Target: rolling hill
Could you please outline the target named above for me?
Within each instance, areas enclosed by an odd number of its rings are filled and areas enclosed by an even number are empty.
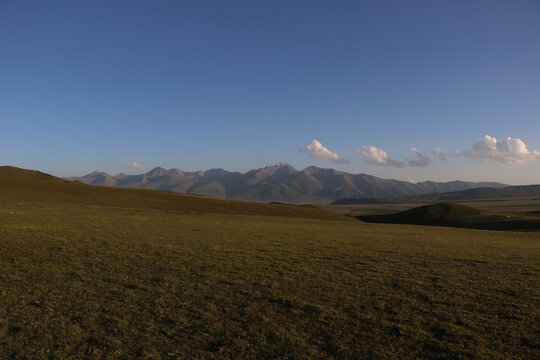
[[[9,166],[0,166],[0,200],[7,202],[20,202],[94,206],[166,211],[183,213],[212,214],[237,214],[311,218],[320,219],[343,219],[343,217],[332,214],[313,206],[298,206],[278,205],[218,199],[197,195],[189,195],[170,192],[141,189],[124,189],[89,185],[70,181],[32,170],[27,170]]]
[[[439,203],[437,204],[427,205],[396,213],[381,215],[367,215],[357,216],[358,219],[366,222],[421,225],[469,228],[481,229],[502,230],[540,230],[540,217],[530,214],[525,214],[513,212],[502,212],[488,211],[461,204],[453,203]]]
[[[205,195],[220,198],[266,202],[326,204],[341,198],[357,198],[361,197],[380,198],[389,198],[438,192],[459,191],[480,187],[504,187],[499,183],[480,183],[459,181],[443,182],[433,182],[429,181],[417,183],[380,178],[364,174],[352,174],[331,169],[326,169],[310,166],[300,171],[283,162],[275,165],[249,171],[245,173],[231,172],[221,169],[213,169],[205,171],[186,172],[176,169],[168,170],[158,167],[142,175],[131,175],[119,174],[114,176],[101,172],[94,172],[85,176],[67,178],[70,180],[93,185],[173,191],[181,193]]]

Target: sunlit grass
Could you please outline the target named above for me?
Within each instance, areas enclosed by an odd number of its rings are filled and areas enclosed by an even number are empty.
[[[143,210],[74,206],[4,203],[0,208],[0,287],[0,358],[375,358],[537,358],[539,354],[539,238],[534,234],[391,225],[240,215],[203,215]]]

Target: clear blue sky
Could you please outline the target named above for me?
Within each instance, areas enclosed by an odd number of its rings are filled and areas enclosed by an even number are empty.
[[[128,161],[150,168],[157,166],[194,170],[218,167],[241,171],[284,160],[299,169],[312,165],[407,180],[473,180],[500,181],[513,184],[540,183],[540,135],[540,0],[368,1],[46,1],[0,0],[0,164],[37,169],[60,176],[83,175],[94,170],[135,173],[140,170],[125,167]],[[324,148],[317,152],[306,147],[316,139]],[[484,135],[497,139],[490,146]]]

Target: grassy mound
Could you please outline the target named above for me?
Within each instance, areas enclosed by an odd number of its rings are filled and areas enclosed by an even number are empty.
[[[216,199],[203,196],[151,190],[114,188],[88,185],[62,179],[36,171],[7,166],[2,166],[0,170],[0,200],[14,202],[26,202],[111,207],[146,209],[187,213],[235,214],[310,218],[328,220],[344,220],[343,216],[332,214],[313,206],[290,206]]]
[[[415,220],[421,222],[439,222],[445,220],[461,220],[480,215],[482,210],[462,204],[452,203],[442,203],[438,204],[428,205],[405,211],[400,216],[405,220]]]
[[[358,216],[359,219],[368,222],[423,225],[455,227],[501,230],[540,230],[540,219],[529,214],[513,213],[506,213],[482,210],[466,205],[454,203],[441,203],[437,204],[427,205],[393,214],[379,215],[368,215]]]

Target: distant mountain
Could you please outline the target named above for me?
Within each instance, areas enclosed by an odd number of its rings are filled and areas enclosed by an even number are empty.
[[[231,172],[221,169],[211,169],[206,171],[186,172],[176,169],[167,170],[158,166],[145,174],[127,176],[123,174],[112,176],[102,172],[94,172],[82,177],[72,177],[67,179],[93,185],[164,190],[185,193],[205,195],[220,198],[266,202],[326,204],[341,198],[389,198],[438,192],[459,191],[480,187],[504,187],[499,183],[480,183],[459,181],[443,182],[433,182],[429,181],[417,183],[379,178],[364,174],[354,174],[311,166],[299,171],[286,163],[282,162],[275,165],[249,171],[245,173]]]
[[[403,203],[420,203],[437,202],[460,201],[495,200],[500,199],[516,199],[523,198],[540,200],[540,185],[529,185],[525,186],[489,187],[483,187],[466,190],[440,193],[431,193],[422,195],[401,197],[388,199],[360,198],[344,198],[334,201],[332,205],[376,204]]]

